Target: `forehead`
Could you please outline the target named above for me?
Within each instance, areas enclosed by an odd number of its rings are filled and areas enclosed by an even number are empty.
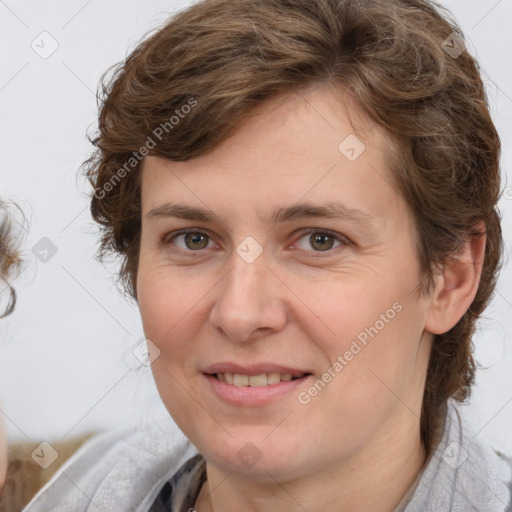
[[[393,186],[389,164],[390,141],[385,132],[362,115],[348,95],[330,88],[319,86],[304,92],[280,95],[257,106],[231,136],[205,155],[186,161],[175,162],[157,157],[146,157],[142,170],[142,192],[143,214],[167,201],[184,201],[190,205],[226,209],[225,214],[233,206],[253,207],[262,217],[279,207],[291,205],[302,199],[308,202],[343,202],[349,209],[365,203],[376,216],[398,200],[398,195]]]

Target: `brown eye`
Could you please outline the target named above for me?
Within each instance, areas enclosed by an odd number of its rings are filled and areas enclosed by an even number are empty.
[[[191,229],[189,230],[183,230],[175,234],[171,237],[168,236],[164,237],[163,242],[166,245],[172,244],[177,246],[180,250],[191,252],[207,248],[210,238],[207,234],[196,230]]]
[[[334,238],[329,235],[321,233],[311,234],[309,240],[310,245],[318,250],[323,251],[328,250],[332,248],[334,243]]]
[[[208,244],[208,236],[200,233],[187,233],[184,237],[185,245],[190,249],[201,249],[205,248]]]
[[[325,230],[311,229],[302,236],[296,244],[299,249],[310,252],[328,252],[342,245],[349,245],[349,241],[343,237]],[[305,243],[300,241],[305,240]],[[312,247],[314,250],[310,251]],[[336,241],[338,245],[335,245]]]

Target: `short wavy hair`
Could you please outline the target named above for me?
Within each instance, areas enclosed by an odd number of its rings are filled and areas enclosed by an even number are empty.
[[[498,201],[500,196],[500,139],[491,118],[478,63],[463,46],[464,36],[448,11],[430,0],[202,0],[173,16],[166,24],[147,35],[125,60],[108,70],[102,78],[99,90],[99,131],[90,139],[96,148],[83,166],[93,190],[90,211],[101,228],[99,260],[110,254],[121,255],[119,282],[135,300],[141,226],[140,163],[147,154],[181,162],[207,153],[228,138],[255,106],[278,94],[298,92],[319,84],[332,85],[341,92],[348,90],[361,111],[387,131],[393,147],[389,155],[395,185],[413,213],[417,237],[417,253],[423,276],[420,293],[431,291],[435,274],[455,255],[469,236],[481,236],[476,224],[484,220],[486,238],[485,257],[477,294],[468,310],[450,331],[435,336],[428,368],[420,422],[422,440],[428,452],[442,417],[442,407],[450,396],[461,402],[468,398],[475,373],[472,338],[476,321],[492,298],[503,253]]]
[[[19,270],[21,266],[21,258],[19,248],[19,239],[15,234],[12,224],[12,212],[10,211],[11,205],[0,199],[0,289],[3,290],[7,289],[9,294],[6,306],[0,313],[0,319],[5,317],[12,313],[15,307],[17,299],[16,291],[10,281]]]

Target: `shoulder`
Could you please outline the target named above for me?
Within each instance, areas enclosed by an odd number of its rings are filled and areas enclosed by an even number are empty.
[[[464,502],[473,505],[479,510],[502,512],[512,511],[512,457],[506,455],[478,437],[478,432],[474,433],[462,418],[455,404],[453,410],[453,415],[458,417],[453,422],[452,428],[453,432],[452,440],[445,450],[444,459],[450,456],[450,446],[458,451],[458,459],[452,470],[456,471],[458,488],[463,492]]]
[[[447,510],[456,511],[478,510],[484,512],[512,512],[512,459],[497,451],[473,434],[461,415],[456,402],[448,400],[446,418],[441,439],[427,462],[412,498],[405,510],[406,512]]]
[[[457,474],[458,489],[463,490],[466,503],[477,504],[478,510],[501,512],[512,512],[512,459],[484,442],[468,436],[462,446],[463,454]]]
[[[506,481],[509,493],[509,500],[505,509],[504,508],[505,512],[512,512],[512,456],[508,456],[499,450],[494,450],[497,457],[501,460],[501,464],[503,464],[508,470],[509,475],[511,475],[507,482]]]
[[[199,452],[174,425],[168,421],[113,431],[92,438],[81,447],[39,492],[24,510],[28,512],[41,512],[49,510],[64,512],[75,512],[100,509],[104,512],[127,511],[143,511],[147,510],[165,481],[171,477],[185,460]]]

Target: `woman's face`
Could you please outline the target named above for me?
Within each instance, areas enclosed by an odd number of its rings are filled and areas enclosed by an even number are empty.
[[[432,335],[424,331],[429,303],[417,294],[420,277],[411,213],[391,182],[384,132],[359,118],[357,138],[346,111],[355,121],[357,112],[335,99],[330,90],[318,87],[305,94],[278,97],[258,107],[256,115],[210,154],[180,163],[150,156],[144,163],[142,178],[142,232],[137,286],[138,300],[146,337],[161,351],[151,366],[161,398],[179,427],[212,465],[261,479],[298,476],[348,462],[352,456],[363,457],[370,447],[381,446],[418,428],[422,395]],[[293,374],[300,377],[289,382],[282,374]],[[208,212],[209,217],[193,214],[192,210]],[[177,234],[186,227],[194,233]]]

